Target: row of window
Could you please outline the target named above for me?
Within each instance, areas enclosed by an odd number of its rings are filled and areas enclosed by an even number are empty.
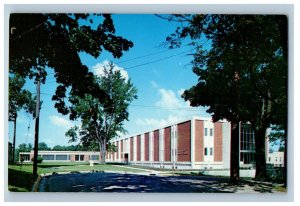
[[[212,147],[210,148],[205,147],[205,153],[204,151],[205,156],[208,156],[208,148],[209,150],[209,155],[212,156],[213,156],[213,148]]]
[[[52,155],[48,155],[44,154],[46,155],[42,155],[43,160],[70,160],[70,155],[54,155],[50,154]],[[83,161],[84,159],[84,155],[75,155],[75,161]],[[90,155],[89,158],[89,160],[99,160],[99,155]],[[40,154],[39,156],[41,156]]]
[[[279,161],[281,162],[282,161],[282,157],[281,156]],[[278,159],[276,156],[275,159],[276,163]],[[269,157],[269,162],[271,162],[271,157]]]
[[[208,128],[205,128],[205,136],[208,136]],[[214,129],[210,128],[210,136],[213,136],[213,130]]]

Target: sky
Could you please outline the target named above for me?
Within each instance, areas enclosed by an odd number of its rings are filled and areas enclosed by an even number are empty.
[[[191,64],[192,56],[190,55],[192,47],[188,46],[187,42],[183,42],[183,47],[176,49],[169,49],[162,45],[168,35],[175,31],[177,24],[169,22],[154,15],[119,15],[112,15],[116,31],[116,35],[121,36],[133,42],[134,46],[119,59],[114,59],[110,53],[104,51],[97,59],[85,53],[80,53],[81,60],[95,75],[100,75],[104,65],[111,61],[115,64],[115,68],[121,71],[124,78],[130,78],[133,84],[138,90],[138,98],[132,102],[129,108],[129,121],[125,121],[124,126],[127,131],[127,135],[141,133],[179,121],[194,116],[209,117],[210,115],[205,112],[205,108],[194,108],[189,106],[189,103],[184,101],[181,97],[182,92],[197,83],[197,76],[193,73]],[[69,145],[65,132],[73,126],[80,123],[70,121],[67,116],[60,115],[54,107],[54,103],[51,99],[55,91],[57,85],[54,78],[52,69],[47,69],[48,73],[47,79],[45,84],[41,86],[41,99],[43,102],[40,114],[40,123],[39,142],[45,142],[48,146],[52,147],[56,145]],[[17,121],[17,136],[16,145],[23,143],[34,143],[34,121],[31,116],[22,111],[20,111]],[[25,88],[34,93],[36,92],[36,87],[33,83],[33,81],[28,79]],[[12,143],[13,131],[12,122],[9,125],[9,138]],[[96,18],[93,22],[97,22]]]

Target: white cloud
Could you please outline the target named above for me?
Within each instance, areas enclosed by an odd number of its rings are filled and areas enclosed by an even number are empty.
[[[167,90],[163,88],[161,88],[160,90],[159,88],[160,100],[155,103],[155,106],[161,107],[174,108],[178,108],[183,105],[182,104],[180,101],[181,100],[177,98],[175,94],[172,90]]]
[[[178,90],[177,93],[180,97],[182,97],[180,96],[184,93],[185,89],[182,88]]]
[[[157,128],[161,128],[175,123],[191,117],[200,113],[194,108],[190,106],[190,102],[184,100],[181,96],[185,89],[182,88],[177,91],[170,90],[163,88],[157,88],[159,95],[159,100],[155,102],[155,106],[161,107],[160,113],[158,118],[139,118],[135,120],[135,124],[139,126],[142,130],[152,130]],[[152,82],[149,83],[153,84]]]
[[[98,63],[92,67],[93,69],[94,74],[98,76],[104,76],[104,69],[109,66],[109,62],[108,60],[104,60],[102,63]],[[120,71],[120,72],[122,76],[122,77],[126,79],[127,82],[129,78],[127,71],[123,68],[118,66],[119,65],[113,64],[114,66],[113,71]]]
[[[183,116],[179,116],[170,114],[167,118],[164,119],[164,118],[144,118],[145,119],[138,118],[135,122],[136,125],[145,127],[146,130],[152,130],[157,128],[161,128],[175,123],[180,121],[184,119],[184,117]]]
[[[72,127],[73,125],[70,121],[62,117],[56,116],[57,115],[53,115],[49,116],[50,121],[53,125],[64,128],[68,129]]]

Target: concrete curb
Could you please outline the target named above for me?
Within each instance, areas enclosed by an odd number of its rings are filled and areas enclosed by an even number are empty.
[[[34,184],[32,188],[32,192],[38,192],[40,182],[42,178],[42,177],[40,174],[34,183]]]

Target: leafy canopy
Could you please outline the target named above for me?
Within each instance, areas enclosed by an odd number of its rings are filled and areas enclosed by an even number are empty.
[[[11,73],[18,74],[23,77],[35,78],[35,82],[39,78],[44,84],[47,73],[45,69],[47,67],[53,69],[58,86],[52,100],[55,100],[55,106],[60,113],[67,114],[71,111],[65,103],[67,88],[70,87],[73,94],[82,97],[86,94],[92,94],[102,103],[107,97],[106,93],[93,82],[93,75],[81,61],[79,55],[80,51],[86,53],[96,58],[105,50],[109,52],[116,58],[121,58],[123,51],[127,51],[133,46],[132,42],[116,35],[111,15],[107,14],[50,14],[11,14],[10,18],[9,57],[9,70]]]
[[[33,114],[31,115],[35,116],[35,97],[32,97],[32,93],[29,91],[25,89],[23,89],[25,83],[25,79],[18,75],[10,75],[9,80],[9,121],[13,121],[16,120],[17,116],[17,112],[23,109],[24,109],[26,113]]]
[[[81,142],[86,143],[108,143],[109,140],[117,136],[118,133],[125,133],[126,131],[123,126],[124,121],[128,120],[129,115],[128,108],[130,103],[137,98],[137,89],[133,85],[130,80],[122,76],[120,71],[114,69],[114,64],[110,63],[109,65],[104,67],[104,75],[93,78],[96,84],[107,93],[111,102],[109,105],[105,102],[100,102],[95,98],[88,94],[84,95],[84,98],[71,94],[70,102],[73,102],[71,107],[74,112],[74,119],[81,119],[81,128],[76,126],[70,129],[65,135],[70,137],[70,141],[76,141],[78,138],[77,133],[78,129],[81,137]],[[106,145],[102,146],[106,148]]]

